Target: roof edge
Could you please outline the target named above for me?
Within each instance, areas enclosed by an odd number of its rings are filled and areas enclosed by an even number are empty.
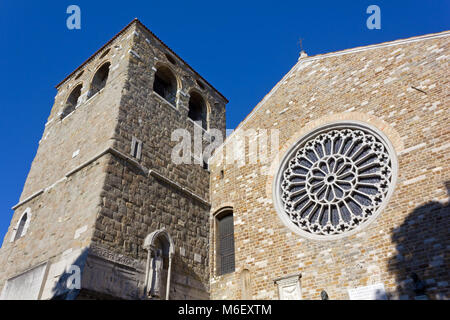
[[[135,22],[139,19],[135,18],[115,35],[106,43],[96,51],[89,57],[80,65],[55,86],[56,90],[73,75],[80,69],[83,67],[90,61],[99,53],[110,44],[123,33]]]
[[[115,40],[127,30],[135,23],[139,24],[142,27],[160,42],[168,51],[175,56],[185,65],[196,75],[208,85],[224,99],[228,104],[229,100],[202,76],[183,59],[168,46],[136,17],[132,21],[123,28],[106,43],[88,58],[79,66],[54,87],[57,89],[64,83],[79,70],[83,67],[89,62],[98,54]]]
[[[450,30],[440,32],[427,34],[400,39],[393,40],[364,46],[360,46],[346,49],[313,55],[314,56],[308,56],[300,60],[303,61],[312,60],[316,59],[323,58],[340,55],[348,54],[368,50],[386,47],[397,45],[424,40],[430,39],[447,36],[450,36]]]
[[[413,42],[448,36],[450,36],[450,30],[440,32],[414,36],[407,38],[388,41],[376,44],[351,48],[328,53],[313,55],[315,56],[307,56],[298,60],[292,67],[275,85],[255,106],[247,115],[226,138],[221,145],[216,148],[210,159],[214,160],[217,154],[222,151],[223,147],[231,140],[237,131],[241,129],[265,103],[278,89],[281,85],[302,63],[321,59],[336,56],[360,52],[362,51],[369,50],[403,44]]]

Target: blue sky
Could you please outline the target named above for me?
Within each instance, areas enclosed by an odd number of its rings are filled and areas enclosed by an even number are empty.
[[[0,1],[0,38],[2,46],[0,53],[0,86],[2,115],[0,121],[2,156],[0,160],[2,171],[0,199],[0,235],[2,240],[8,228],[13,212],[11,208],[18,201],[56,94],[54,86],[58,83],[134,18],[138,18],[170,47],[230,100],[227,109],[227,128],[235,128],[253,108],[297,61],[299,50],[298,39],[303,38],[303,48],[311,55],[442,31],[450,29],[450,0],[368,1],[219,1],[83,1],[79,0],[59,1]],[[81,7],[81,30],[68,30],[66,26],[66,9],[71,3]],[[381,8],[381,30],[368,30],[366,8],[373,3]]]

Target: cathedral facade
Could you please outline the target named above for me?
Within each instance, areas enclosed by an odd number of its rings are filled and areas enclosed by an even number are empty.
[[[227,99],[136,19],[56,86],[58,92],[35,157],[0,251],[0,299],[441,299],[449,299],[449,219],[448,196],[450,176],[448,149],[450,145],[448,88],[450,32],[434,34],[310,57],[302,52],[298,62],[210,157],[189,152],[186,162],[173,161],[180,141],[179,130],[192,137],[200,137],[200,149],[207,150],[220,135],[225,137],[225,110]]]
[[[449,252],[450,246],[449,227],[450,149],[449,112],[449,65],[450,33],[445,32],[310,57],[302,53],[298,62],[264,98],[228,138],[211,160],[211,220],[210,277],[211,299],[449,299]],[[223,248],[224,238],[223,213],[233,220],[234,229],[224,234],[233,234],[233,267],[227,268],[227,248]]]

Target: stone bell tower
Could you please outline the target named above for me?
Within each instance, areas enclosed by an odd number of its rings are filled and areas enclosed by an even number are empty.
[[[0,252],[0,287],[2,299],[209,299],[208,253],[209,173],[206,160],[179,164],[172,162],[172,150],[178,141],[173,141],[172,133],[180,128],[194,137],[194,131],[202,133],[206,145],[211,129],[217,129],[225,136],[225,114],[226,98],[215,89],[140,22],[135,19],[58,85],[58,92],[19,202],[13,207],[14,213]]]

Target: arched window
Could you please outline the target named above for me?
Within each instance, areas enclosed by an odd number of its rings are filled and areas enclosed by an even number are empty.
[[[18,226],[16,232],[14,240],[15,241],[21,237],[25,227],[25,225],[27,221],[27,214],[24,214],[20,221]]]
[[[106,57],[109,53],[111,49],[109,47],[99,58],[100,60]]]
[[[73,89],[66,102],[65,106],[61,115],[61,119],[65,118],[70,113],[75,110],[75,109],[78,104],[78,100],[81,94],[82,86],[82,84],[79,84]]]
[[[217,255],[216,259],[217,267],[217,273],[221,275],[233,272],[235,271],[235,259],[234,236],[234,231],[233,212],[231,208],[228,208],[221,212],[216,216],[217,228],[217,234],[216,239],[217,243],[216,247]]]
[[[176,65],[176,60],[173,58],[174,57],[168,54],[165,54],[165,55],[167,59],[171,64]]]
[[[15,227],[10,242],[13,242],[17,240],[25,235],[29,226],[31,215],[31,209],[29,208],[28,207],[22,215]]]
[[[94,95],[104,88],[106,84],[108,78],[110,66],[110,65],[109,61],[103,65],[98,70],[94,76],[92,81],[88,95],[88,99]]]
[[[176,105],[177,82],[175,77],[169,68],[162,66],[156,71],[153,86],[153,90],[159,95],[172,104]]]
[[[207,111],[206,104],[202,96],[198,93],[194,91],[190,93],[189,108],[188,117],[194,121],[198,121],[201,122],[201,125],[204,130],[207,130]]]

